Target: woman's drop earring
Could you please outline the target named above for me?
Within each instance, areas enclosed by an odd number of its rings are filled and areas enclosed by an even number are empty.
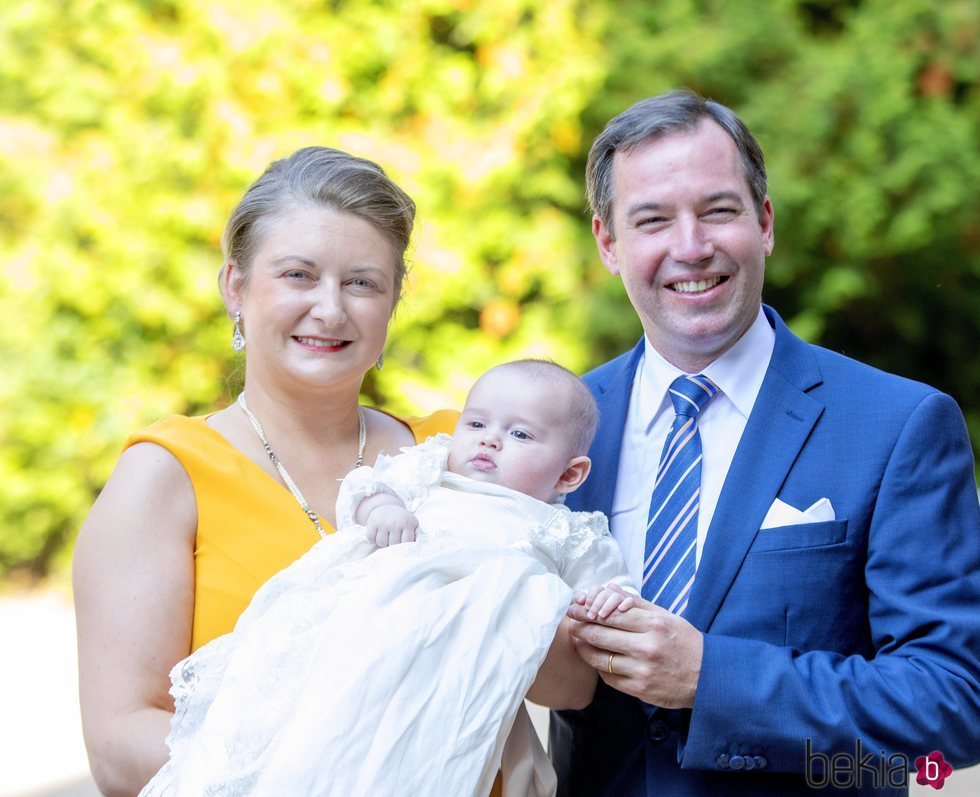
[[[242,332],[241,325],[241,311],[236,311],[233,318],[234,324],[232,340],[231,344],[232,348],[235,352],[240,353],[246,348],[246,341]]]
[[[380,371],[384,364],[384,356],[382,352],[379,356],[375,364],[376,369]]]

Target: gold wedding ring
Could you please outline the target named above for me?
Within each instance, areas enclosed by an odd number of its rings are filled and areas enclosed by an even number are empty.
[[[613,668],[612,670],[612,665],[614,653],[610,653],[608,658],[607,667],[607,674],[614,675]]]

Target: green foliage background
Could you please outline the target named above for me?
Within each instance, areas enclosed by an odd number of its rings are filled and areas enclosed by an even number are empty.
[[[228,401],[239,377],[228,344],[231,330],[216,292],[220,229],[241,191],[272,160],[310,143],[330,144],[380,161],[415,198],[420,210],[408,294],[396,321],[384,370],[365,383],[367,397],[399,412],[459,405],[473,377],[492,363],[529,353],[550,356],[581,372],[630,346],[641,331],[618,284],[604,272],[594,251],[581,183],[587,147],[607,119],[641,97],[684,85],[733,106],[753,128],[767,153],[778,235],[765,296],[803,337],[944,389],[961,402],[975,441],[980,439],[980,94],[978,82],[980,7],[974,0],[660,0],[251,0],[0,0],[0,575],[14,568],[42,574],[65,563],[73,535],[109,473],[124,435],[167,413],[201,413]]]

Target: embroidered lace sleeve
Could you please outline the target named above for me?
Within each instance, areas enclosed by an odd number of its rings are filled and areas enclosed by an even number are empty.
[[[446,467],[450,435],[438,434],[418,445],[401,449],[401,453],[395,456],[380,454],[374,466],[363,466],[349,473],[342,481],[337,503],[337,529],[354,525],[354,517],[358,504],[366,498],[380,492],[385,492],[400,498],[409,511],[415,511],[432,486],[438,483]]]
[[[555,564],[562,579],[574,589],[583,590],[597,584],[615,583],[632,591],[636,591],[628,577],[624,561],[618,545],[610,534],[606,517],[600,512],[572,512],[560,506],[547,522],[532,529],[532,542],[541,550],[547,553]]]

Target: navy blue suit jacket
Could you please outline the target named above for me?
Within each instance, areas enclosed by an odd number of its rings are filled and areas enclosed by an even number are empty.
[[[760,392],[735,455],[710,526],[685,618],[706,635],[696,703],[692,711],[668,711],[645,705],[600,683],[593,704],[584,711],[552,712],[550,749],[564,797],[688,796],[809,794],[805,773],[809,762],[812,782],[826,775],[813,755],[851,754],[860,739],[864,753],[917,757],[938,749],[955,767],[980,760],[980,517],[970,444],[961,412],[951,398],[925,385],[888,374],[799,340],[769,307],[763,309],[775,331],[775,349]],[[585,376],[599,403],[601,418],[589,480],[567,500],[571,509],[611,511],[630,386],[643,347],[638,347]],[[800,510],[827,496],[836,512],[835,521],[759,530],[764,517],[776,497]],[[819,793],[904,794],[904,789],[874,790],[875,779],[866,767],[850,789]]]

